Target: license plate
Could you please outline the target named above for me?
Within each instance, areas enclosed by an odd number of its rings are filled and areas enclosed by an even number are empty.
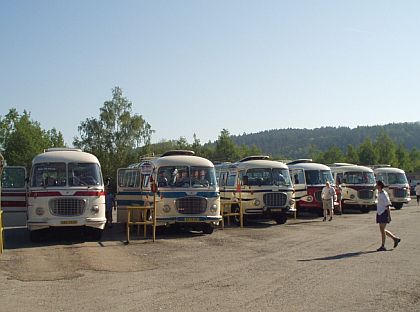
[[[61,224],[70,225],[77,224],[77,220],[64,220],[59,223]]]
[[[183,219],[185,220],[183,221],[188,222],[198,222],[201,220],[198,218],[188,217]]]

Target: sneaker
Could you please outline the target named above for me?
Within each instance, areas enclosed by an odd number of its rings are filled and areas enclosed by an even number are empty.
[[[396,238],[394,241],[394,248],[396,248],[401,241],[401,239],[400,238]]]
[[[332,221],[333,218],[331,217],[330,216],[329,221]]]
[[[386,251],[386,248],[383,246],[382,246],[378,248],[377,251]]]
[[[322,221],[326,221],[326,217],[324,217]]]

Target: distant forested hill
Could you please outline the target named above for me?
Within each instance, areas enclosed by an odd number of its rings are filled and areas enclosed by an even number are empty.
[[[346,127],[325,127],[313,129],[285,129],[267,130],[262,132],[251,134],[245,134],[237,136],[232,136],[232,140],[237,144],[250,146],[254,145],[263,151],[263,153],[271,155],[275,157],[291,159],[309,157],[310,151],[316,149],[316,150],[325,151],[332,146],[336,146],[346,151],[348,144],[359,146],[368,138],[374,141],[382,130],[398,145],[401,145],[410,150],[414,147],[420,150],[420,122],[414,123],[394,123],[381,126],[360,126],[353,129]]]

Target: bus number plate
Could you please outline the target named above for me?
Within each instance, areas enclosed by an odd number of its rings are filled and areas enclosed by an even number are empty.
[[[77,224],[77,220],[64,220],[60,222],[60,224],[64,224],[68,225]]]

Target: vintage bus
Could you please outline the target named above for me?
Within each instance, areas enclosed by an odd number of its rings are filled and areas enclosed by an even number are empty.
[[[376,209],[377,197],[377,192],[374,185],[376,184],[374,174],[372,169],[364,166],[362,166],[344,163],[334,163],[331,167],[336,185],[341,189],[341,203],[343,211],[348,208],[360,210],[362,212],[368,212],[373,209]]]
[[[408,204],[411,199],[410,194],[410,187],[405,173],[402,169],[395,168],[388,166],[376,168],[375,167],[374,172],[376,180],[380,180],[384,183],[386,192],[388,193],[392,204],[395,209],[401,209],[403,206],[403,204]]]
[[[299,159],[287,163],[294,187],[297,213],[304,211],[317,213],[319,216],[323,216],[323,205],[321,195],[322,190],[328,180],[334,186],[334,182],[331,170],[328,166],[313,162],[312,159]],[[338,205],[335,201],[334,206]]]
[[[119,169],[118,174],[117,207],[124,212],[118,214],[118,222],[126,221],[126,206],[149,204],[153,202],[153,194],[151,188],[151,180],[155,181],[157,185],[157,193],[156,220],[158,225],[175,225],[194,230],[201,231],[206,234],[211,234],[215,226],[221,221],[220,208],[220,195],[216,180],[214,164],[205,158],[195,156],[193,151],[177,150],[171,150],[158,157],[123,169]]]
[[[51,148],[33,158],[28,188],[28,215],[27,226],[30,232],[31,240],[39,240],[40,229],[59,227],[79,227],[99,241],[106,223],[105,212],[105,192],[100,163],[94,155],[84,152],[79,149],[67,148]]]
[[[3,211],[3,223],[5,227],[11,227],[26,226],[27,217],[26,188],[26,171],[25,167],[19,166],[5,166],[1,178],[2,189],[1,192],[1,204]]]
[[[252,219],[268,219],[276,221],[277,224],[284,224],[287,220],[287,214],[294,209],[293,188],[289,173],[288,168],[285,164],[277,161],[270,160],[268,156],[249,156],[235,163],[225,163],[216,165],[216,169],[221,197],[221,204],[228,203],[231,211],[235,213],[239,212],[240,205],[231,202],[241,200],[244,217],[244,221]],[[239,223],[239,219],[237,217],[234,222]]]

